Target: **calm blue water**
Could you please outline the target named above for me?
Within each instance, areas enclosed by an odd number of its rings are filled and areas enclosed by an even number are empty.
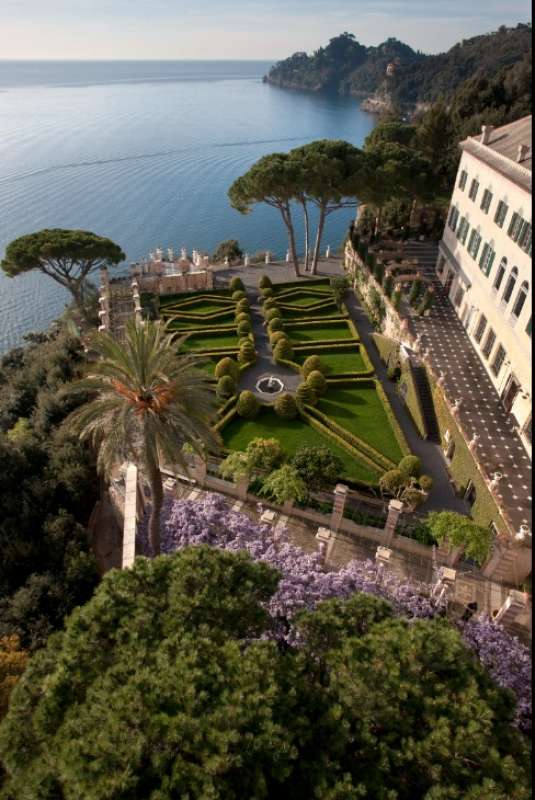
[[[375,123],[375,117],[360,110],[355,100],[286,92],[260,82],[271,64],[262,62],[0,62],[0,258],[12,238],[45,227],[85,228],[110,237],[123,247],[129,261],[137,260],[157,245],[211,251],[222,239],[235,238],[250,252],[268,248],[282,257],[286,250],[285,233],[276,211],[260,206],[245,218],[231,208],[225,195],[230,184],[264,153],[284,151],[318,138],[343,138],[360,145]],[[62,310],[67,299],[65,291],[49,279],[37,274],[10,279],[0,272],[0,352],[19,343],[24,333],[45,328]],[[337,248],[353,213],[344,210],[330,218],[324,242]]]

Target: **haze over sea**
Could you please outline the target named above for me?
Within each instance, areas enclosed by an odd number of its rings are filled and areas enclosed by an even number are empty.
[[[212,251],[223,239],[234,238],[249,252],[269,249],[281,259],[286,251],[285,233],[277,211],[259,206],[246,218],[231,208],[225,195],[232,181],[265,153],[285,151],[318,138],[343,138],[359,146],[375,124],[375,117],[360,110],[354,99],[289,92],[261,83],[271,63],[235,61],[163,62],[0,62],[0,259],[12,238],[46,227],[83,228],[110,237],[122,247],[131,263],[158,246]],[[20,343],[25,332],[42,330],[61,313],[69,297],[62,288],[46,277],[35,273],[10,279],[0,272],[0,352]],[[329,218],[324,243],[338,248],[354,213],[346,209]]]

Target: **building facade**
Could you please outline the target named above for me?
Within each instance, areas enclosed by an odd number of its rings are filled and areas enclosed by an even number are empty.
[[[531,457],[531,338],[532,320],[531,298],[532,286],[531,263],[532,242],[531,189],[531,115],[500,128],[483,126],[481,135],[461,141],[462,154],[437,262],[437,273],[487,372]]]

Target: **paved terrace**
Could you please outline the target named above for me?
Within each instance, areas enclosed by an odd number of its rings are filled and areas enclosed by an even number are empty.
[[[435,272],[438,248],[434,242],[410,242],[406,243],[405,252],[408,257],[417,257],[422,273],[433,281],[436,299],[430,316],[426,318],[415,316],[412,320],[416,334],[421,336],[421,352],[429,351],[425,359],[436,373],[442,371],[445,377],[444,388],[449,400],[463,399],[458,418],[469,438],[477,433],[479,437],[476,454],[478,460],[489,479],[496,472],[501,472],[503,477],[499,485],[497,499],[512,527],[517,532],[522,523],[531,526],[531,461],[517,434],[514,419],[503,410],[498,393],[491,382],[469,337],[462,325]]]

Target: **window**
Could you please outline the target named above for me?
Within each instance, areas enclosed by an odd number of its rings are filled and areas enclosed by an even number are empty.
[[[511,298],[517,280],[518,274],[518,270],[515,266],[512,270],[507,282],[502,298],[502,303],[507,304]]]
[[[508,209],[507,204],[503,201],[499,201],[494,219],[494,221],[500,228],[503,227],[504,222],[507,215]]]
[[[448,223],[449,226],[452,231],[455,231],[459,217],[459,211],[456,207],[452,207],[449,214]]]
[[[468,174],[465,170],[462,170],[460,175],[459,182],[459,189],[464,190],[466,186]]]
[[[486,338],[482,351],[483,355],[488,359],[489,356],[494,346],[496,340],[496,336],[495,332],[491,329],[489,329]]]
[[[518,240],[522,226],[522,224],[524,221],[520,215],[515,212],[512,216],[510,224],[508,230],[508,234],[511,239],[516,242]]]
[[[491,369],[494,375],[498,376],[502,366],[505,359],[505,351],[503,347],[499,345],[497,350],[493,361],[491,365]]]
[[[485,315],[481,314],[474,336],[475,342],[480,343],[487,325],[487,321]]]
[[[521,249],[531,255],[532,231],[532,225],[523,219],[522,224],[518,238],[517,243]]]
[[[530,339],[532,335],[532,319],[531,316],[526,326],[525,331],[529,337]]]
[[[470,480],[465,491],[464,498],[471,507],[475,504],[476,498],[476,489],[472,481]]]
[[[475,179],[473,179],[471,183],[470,189],[469,192],[469,198],[473,201],[475,201],[478,192],[479,186],[479,182]]]
[[[486,213],[488,213],[492,200],[493,194],[487,189],[485,189],[482,200],[481,205],[481,209]]]
[[[464,296],[464,291],[460,286],[456,291],[454,299],[454,304],[457,308],[460,307],[462,300]]]
[[[479,249],[481,241],[481,237],[479,233],[474,229],[473,229],[470,236],[468,246],[468,251],[474,260],[476,260]]]
[[[465,244],[469,228],[470,227],[468,222],[465,217],[461,217],[457,231],[457,237],[462,244]]]
[[[507,266],[507,259],[502,257],[494,283],[493,288],[497,291],[499,290],[505,274]]]
[[[514,317],[518,318],[522,311],[526,301],[528,294],[529,289],[529,285],[527,281],[524,281],[521,285],[520,289],[517,295],[516,300],[513,307],[512,313]]]
[[[488,277],[492,268],[493,263],[495,256],[495,252],[489,243],[486,243],[483,248],[481,256],[479,261],[479,265],[482,272]]]
[[[443,274],[446,263],[446,259],[442,256],[440,256],[438,261],[437,268],[437,272],[438,276]]]

